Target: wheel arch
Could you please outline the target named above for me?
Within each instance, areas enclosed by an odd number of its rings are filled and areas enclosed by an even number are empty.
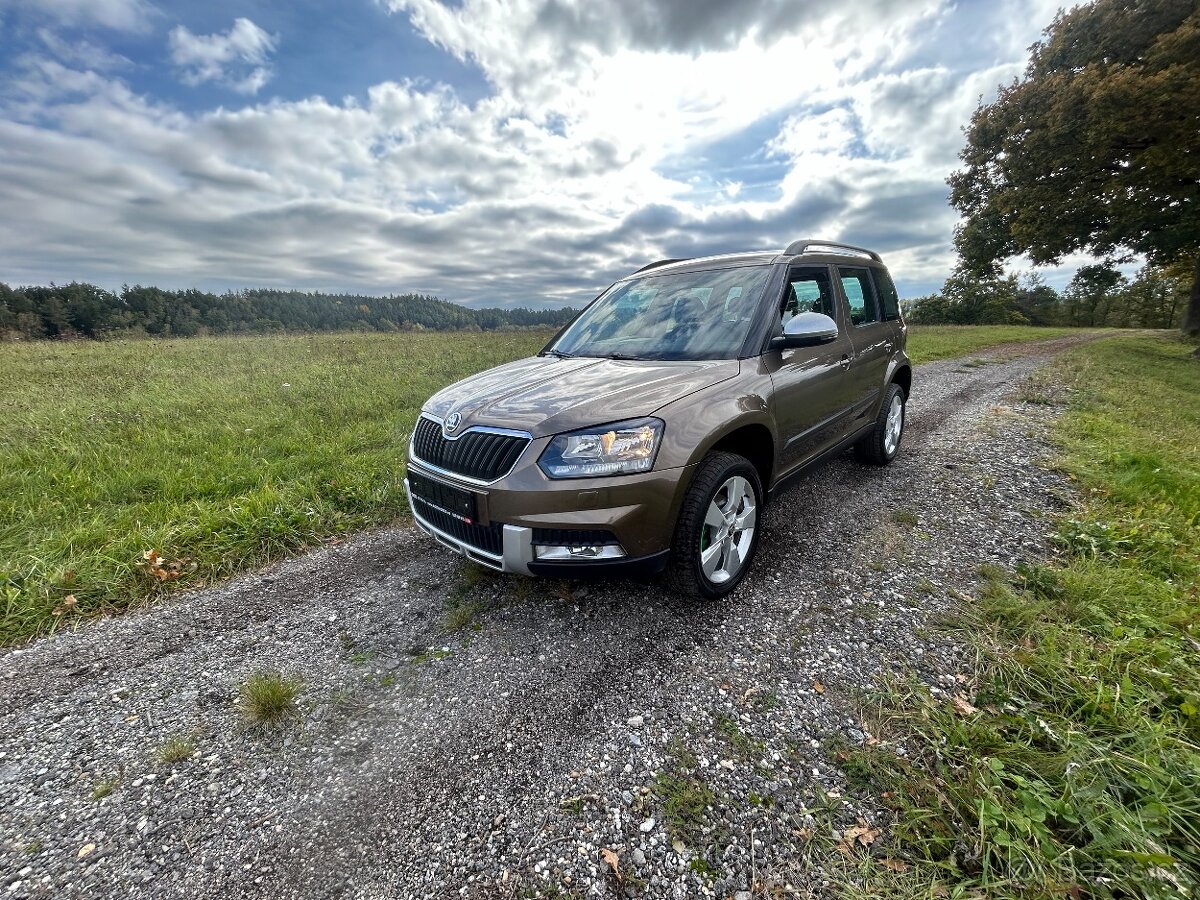
[[[749,460],[758,473],[764,495],[770,486],[775,462],[775,442],[771,431],[765,424],[758,422],[750,422],[736,426],[712,442],[705,450],[705,455],[712,452],[721,451],[737,454]]]

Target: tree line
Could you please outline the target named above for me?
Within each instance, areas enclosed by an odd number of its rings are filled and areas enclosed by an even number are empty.
[[[489,331],[557,327],[568,321],[577,311],[570,309],[534,310],[526,308],[503,309],[495,308],[473,309],[427,295],[408,293],[382,297],[263,289],[253,289],[214,294],[193,289],[175,290],[126,285],[116,294],[92,284],[75,282],[65,285],[11,287],[0,282],[0,340],[52,338],[183,337],[202,335],[340,331]]]
[[[1002,276],[973,274],[961,269],[949,276],[940,292],[905,302],[907,320],[915,324],[1017,324],[1041,326],[1117,327],[1169,329],[1181,327],[1189,301],[1190,274],[1181,267],[1146,266],[1131,280],[1107,265],[1097,264],[1082,266],[1061,293],[1045,283],[1038,273]]]

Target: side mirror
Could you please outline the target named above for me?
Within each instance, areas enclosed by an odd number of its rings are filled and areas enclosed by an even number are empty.
[[[785,324],[783,334],[773,338],[770,345],[772,349],[780,349],[818,345],[834,341],[838,336],[838,328],[836,322],[829,316],[814,312],[803,312],[796,315]]]

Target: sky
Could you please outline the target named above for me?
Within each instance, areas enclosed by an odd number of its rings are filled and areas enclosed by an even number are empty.
[[[1024,70],[1029,47],[1053,18],[1060,0],[343,0],[333,4],[306,0],[0,0],[0,282],[24,284],[86,280],[114,289],[124,283],[213,290],[258,286],[379,294],[419,291],[474,305],[580,306],[611,282],[654,259],[782,247],[802,236],[838,240],[879,250],[906,298],[937,290],[955,262],[946,177],[955,167],[971,112]],[[1046,272],[1053,285],[1071,270]]]

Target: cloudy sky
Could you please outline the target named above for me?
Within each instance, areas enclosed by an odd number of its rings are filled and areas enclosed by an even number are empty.
[[[836,238],[882,251],[906,297],[937,288],[954,262],[945,176],[955,167],[963,127],[979,100],[1022,71],[1028,47],[1054,15],[1059,0],[345,0],[333,4],[307,0],[0,0],[0,280],[16,284],[81,279],[116,288],[123,282],[206,288],[273,286],[380,293],[419,290],[474,304],[579,304],[614,279],[652,259],[781,246],[798,237]]]

